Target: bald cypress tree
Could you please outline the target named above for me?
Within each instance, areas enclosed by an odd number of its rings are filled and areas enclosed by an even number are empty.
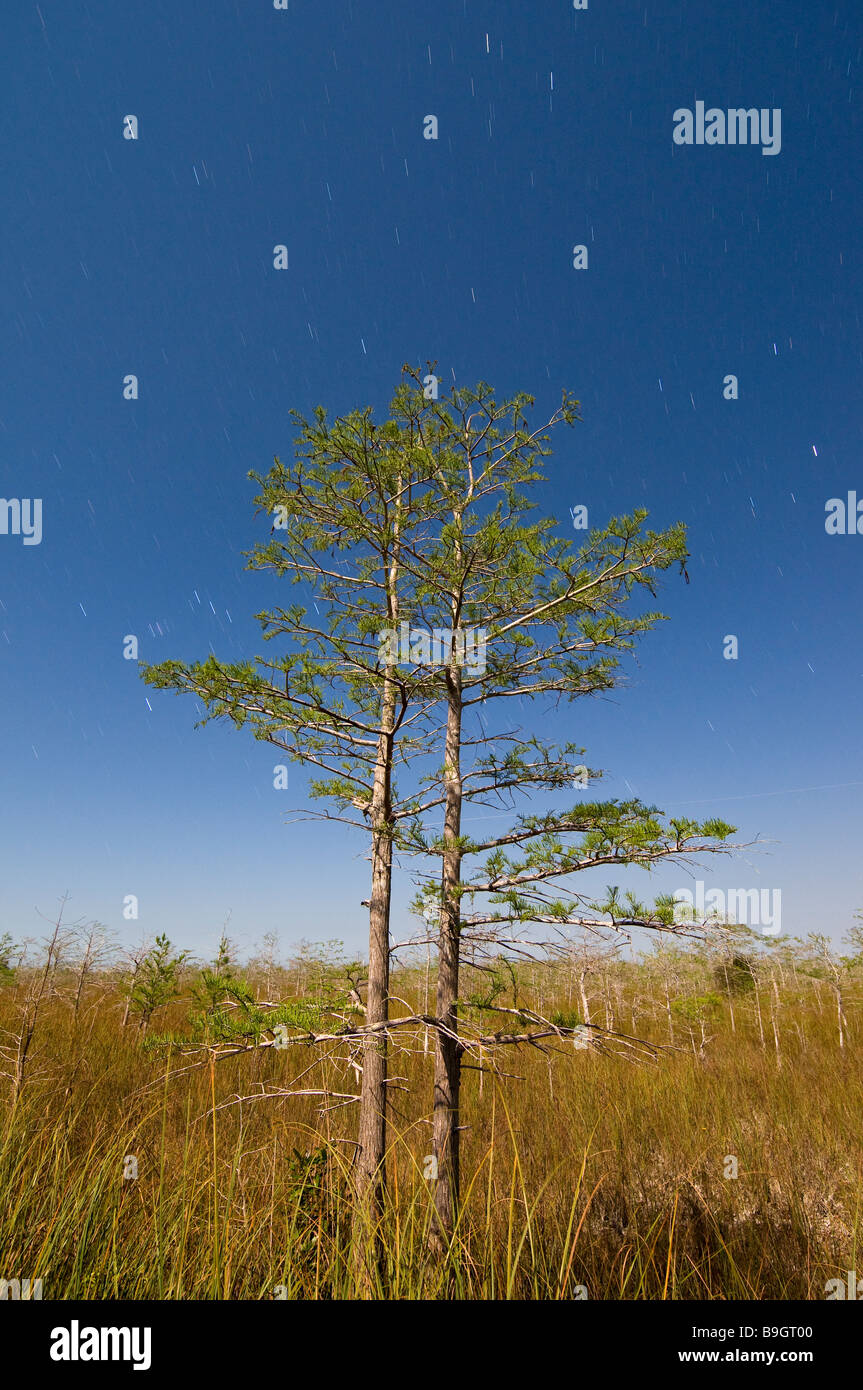
[[[265,642],[273,642],[278,654],[228,664],[212,655],[202,661],[169,660],[143,670],[150,685],[196,696],[206,707],[202,723],[226,719],[312,769],[311,796],[334,803],[320,818],[360,828],[370,838],[369,955],[364,1026],[358,1030],[363,1055],[356,1165],[356,1188],[374,1217],[381,1209],[386,1148],[387,1024],[389,1007],[390,909],[394,851],[400,842],[412,849],[416,797],[409,789],[400,801],[395,775],[434,749],[438,673],[422,662],[399,663],[400,634],[423,621],[428,556],[437,553],[450,499],[441,489],[442,470],[452,472],[451,426],[415,373],[407,369],[392,401],[389,418],[377,426],[369,408],[329,422],[322,408],[309,420],[293,412],[298,434],[293,461],[276,460],[267,475],[250,474],[259,489],[255,505],[272,520],[271,535],[248,555],[249,567],[299,587],[301,602],[271,607],[257,615]]]
[[[489,385],[454,389],[434,406],[439,465],[434,480],[443,513],[437,541],[416,559],[418,611],[429,631],[450,630],[449,653],[425,689],[438,704],[440,764],[428,773],[416,802],[399,813],[411,818],[402,840],[412,851],[439,859],[439,882],[428,882],[416,907],[438,907],[438,964],[433,1124],[435,1167],[435,1241],[441,1248],[454,1229],[459,1186],[460,1076],[464,1043],[459,1033],[459,975],[466,941],[494,956],[508,946],[527,953],[540,947],[535,927],[554,927],[552,949],[569,929],[604,925],[615,931],[638,924],[654,930],[673,930],[673,904],[662,898],[650,910],[631,896],[621,903],[616,889],[600,903],[563,885],[573,873],[593,867],[650,866],[661,860],[723,849],[734,828],[718,820],[663,822],[656,809],[637,800],[592,802],[518,818],[503,834],[477,839],[465,833],[462,814],[469,803],[511,805],[516,795],[566,792],[591,780],[577,744],[554,745],[543,735],[523,734],[511,716],[529,700],[532,722],[545,721],[548,702],[565,703],[609,690],[619,682],[619,659],[664,616],[653,609],[639,610],[636,600],[643,591],[653,598],[659,575],[676,566],[685,573],[686,541],[681,524],[659,532],[645,530],[646,511],[612,519],[575,546],[551,517],[533,518],[529,490],[541,481],[540,463],[551,451],[549,427],[578,421],[578,403],[565,393],[559,410],[537,431],[527,423],[533,399],[523,394],[498,403]],[[463,874],[465,861],[479,855],[484,861],[467,881]],[[488,907],[468,914],[464,907],[483,894]],[[503,710],[504,724],[491,731],[486,720]]]
[[[521,793],[559,793],[589,780],[578,744],[557,745],[512,723],[512,712],[539,701],[567,702],[615,687],[620,659],[663,615],[634,606],[641,591],[652,595],[661,572],[687,561],[683,527],[645,531],[646,512],[615,518],[575,547],[549,516],[533,520],[529,489],[540,482],[553,426],[578,422],[578,404],[569,394],[541,427],[529,427],[532,399],[523,393],[499,404],[486,384],[436,397],[418,371],[406,367],[387,420],[377,427],[369,409],[329,422],[322,409],[310,421],[294,415],[299,431],[295,459],[252,477],[258,486],[257,506],[273,520],[270,538],[253,549],[248,564],[300,587],[302,601],[258,613],[264,640],[275,642],[278,654],[235,663],[167,661],[144,671],[149,684],[198,696],[209,719],[227,719],[314,770],[309,792],[334,804],[319,817],[361,828],[370,838],[369,961],[365,1022],[350,1032],[361,1044],[362,1072],[355,1180],[363,1211],[381,1214],[385,1180],[388,1039],[389,1020],[390,910],[394,856],[397,852],[436,859],[440,871],[426,877],[416,906],[436,909],[438,969],[435,1016],[420,1020],[436,1032],[432,1139],[436,1164],[434,1241],[442,1249],[454,1229],[458,1205],[460,1078],[463,1052],[474,1043],[490,1046],[546,1037],[549,1028],[489,1035],[460,1029],[459,979],[465,941],[488,952],[546,950],[579,925],[673,929],[671,905],[660,899],[651,910],[612,891],[602,903],[560,886],[573,872],[600,866],[650,866],[661,859],[723,848],[732,829],[720,822],[668,821],[638,800],[589,802],[519,818],[504,834],[474,839],[462,824],[465,805],[493,802],[505,808]],[[493,709],[503,710],[504,723],[491,732],[486,722]],[[541,942],[534,929],[550,926],[555,940]],[[483,862],[466,878],[463,867],[476,856]],[[468,912],[484,894],[488,906]]]
[[[397,738],[415,750],[423,738],[403,726],[411,702],[410,679],[379,659],[379,630],[399,623],[404,590],[410,587],[402,569],[402,547],[426,518],[422,491],[429,464],[417,437],[417,403],[409,392],[400,391],[393,403],[392,418],[378,429],[368,409],[329,422],[321,408],[311,420],[292,415],[299,432],[293,461],[276,459],[268,475],[250,474],[260,489],[255,504],[272,519],[271,536],[252,550],[248,566],[300,587],[304,601],[271,608],[257,615],[264,639],[278,649],[275,656],[228,664],[212,656],[201,662],[165,661],[144,671],[150,685],[195,695],[207,707],[204,720],[227,719],[312,769],[311,797],[331,800],[335,809],[322,817],[359,827],[370,838],[369,955],[362,1076],[356,1168],[357,1191],[375,1211],[380,1206],[386,1142],[386,1034],[373,1029],[387,1020],[389,989],[389,928],[394,826],[392,804]]]

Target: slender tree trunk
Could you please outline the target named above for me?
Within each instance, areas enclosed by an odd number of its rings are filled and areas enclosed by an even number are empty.
[[[834,990],[836,999],[839,1043],[840,1050],[844,1050],[845,1042],[845,1032],[846,1020],[843,1007],[843,1002],[841,988],[838,983],[834,983]]]
[[[582,1008],[583,1022],[589,1026],[592,1022],[590,1009],[585,987],[586,970],[581,970],[579,974],[579,990]]]
[[[365,1021],[366,1026],[384,1023],[388,1020],[390,953],[389,930],[393,852],[392,775],[397,695],[392,666],[388,667],[382,686],[380,730],[369,814],[372,828],[372,883],[370,897],[369,960]],[[363,1037],[363,1066],[355,1182],[358,1201],[357,1219],[360,1224],[360,1238],[354,1249],[365,1259],[369,1251],[369,1236],[373,1254],[380,1252],[375,1229],[382,1213],[385,1184],[386,1124],[387,1036],[384,1031]],[[392,628],[398,623],[399,521],[395,519],[395,544],[387,574],[387,619]]]
[[[136,958],[133,962],[133,968],[127,989],[123,1017],[121,1024],[121,1030],[125,1030],[127,1026],[131,1009],[131,1004],[132,992],[140,963]]]
[[[780,1071],[782,1067],[782,1059],[778,1026],[779,994],[777,981],[775,975],[772,980],[772,999],[771,1018],[774,1035],[774,1039],[777,1061],[777,1066]]]
[[[358,1195],[368,1203],[368,1215],[379,1216],[385,1177],[387,1049],[385,1034],[364,1038],[356,1181]],[[369,968],[366,1003],[365,1026],[385,1022],[388,1016],[389,980],[389,903],[392,855],[392,840],[388,831],[374,836],[372,854],[373,861],[370,919]]]
[[[734,1012],[732,991],[730,985],[728,973],[727,962],[723,962],[723,968],[726,986],[726,990],[729,1006],[731,1028],[732,1034],[736,1033],[735,1015]]]
[[[389,680],[385,685],[382,707],[381,732],[370,813],[373,827],[369,943],[369,963],[365,1020],[366,1026],[384,1023],[388,1019],[390,950],[389,927],[392,861],[391,771],[394,716],[396,693],[395,685]],[[385,1178],[386,1126],[387,1040],[385,1033],[364,1036],[356,1176],[357,1193],[363,1208],[362,1219],[374,1221],[380,1216]]]
[[[435,1214],[432,1232],[432,1246],[440,1252],[452,1234],[456,1217],[459,1187],[459,1102],[461,1049],[457,1034],[457,1011],[460,941],[460,903],[458,891],[461,873],[461,854],[457,846],[460,830],[462,795],[460,767],[461,717],[461,684],[458,669],[453,665],[448,676],[449,696],[445,759],[446,801],[444,825],[445,848],[443,858],[436,1016],[439,1026],[436,1031],[433,1124],[433,1152],[438,1166],[434,1192]]]

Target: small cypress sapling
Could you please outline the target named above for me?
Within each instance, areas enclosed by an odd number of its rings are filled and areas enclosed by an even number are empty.
[[[155,1012],[178,997],[180,972],[190,953],[185,951],[173,956],[173,946],[166,934],[157,936],[154,944],[142,959],[130,988],[129,1000],[132,1012],[137,1013],[139,1020],[139,1031],[146,1032]]]

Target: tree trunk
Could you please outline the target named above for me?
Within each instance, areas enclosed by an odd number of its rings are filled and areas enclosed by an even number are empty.
[[[385,1176],[387,1051],[386,1036],[364,1037],[356,1180],[358,1195],[367,1203],[369,1215],[375,1218],[380,1213]],[[372,856],[373,863],[370,917],[369,962],[365,1026],[385,1022],[388,1016],[389,978],[389,903],[392,855],[392,840],[390,834],[386,832],[374,836]]]
[[[838,983],[834,983],[834,990],[836,999],[837,1007],[839,1046],[840,1050],[844,1050],[845,1042],[845,1030],[846,1020],[843,1007],[843,1001],[841,989]]]
[[[372,828],[372,882],[370,896],[369,961],[365,1021],[366,1026],[384,1023],[388,1020],[390,953],[389,929],[393,851],[392,776],[397,695],[392,666],[387,667],[381,699],[380,727],[369,817]],[[368,1265],[380,1252],[378,1236],[385,1186],[387,1053],[389,1044],[384,1030],[376,1035],[364,1035],[360,1109],[355,1174],[357,1200],[355,1253]],[[395,547],[388,570],[387,613],[389,624],[394,627],[398,620],[399,522],[395,523]]]
[[[782,1061],[779,1032],[778,1027],[778,1014],[780,1003],[778,987],[776,977],[772,977],[772,991],[773,997],[771,1011],[771,1018],[774,1035],[774,1039],[777,1061],[777,1068],[781,1071],[782,1065]]]
[[[458,1021],[457,1012],[460,946],[460,897],[461,853],[457,846],[460,830],[462,795],[460,767],[461,717],[461,684],[458,669],[452,665],[448,679],[449,697],[445,759],[446,802],[444,825],[445,847],[443,857],[436,1016],[438,1022],[448,1033],[436,1029],[433,1125],[433,1151],[436,1161],[432,1246],[440,1253],[451,1238],[456,1220],[459,1186],[459,1106],[461,1046],[457,1036]]]
[[[586,970],[582,969],[579,974],[579,989],[582,1008],[583,1022],[589,1026],[592,1022],[590,1009],[585,987]]]

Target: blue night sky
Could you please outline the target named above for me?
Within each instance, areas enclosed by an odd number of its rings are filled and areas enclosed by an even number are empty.
[[[4,14],[0,435],[2,496],[43,499],[42,543],[0,534],[0,691],[4,727],[0,931],[33,935],[67,889],[70,916],[100,919],[128,942],[159,931],[200,952],[212,947],[229,912],[231,934],[246,948],[270,930],[288,942],[337,936],[363,948],[368,873],[359,833],[289,820],[306,803],[304,770],[292,764],[288,792],[272,788],[277,751],[229,728],[195,729],[195,702],[145,687],[122,639],[136,633],[143,661],[259,653],[255,611],[284,597],[268,575],[246,573],[243,552],[268,533],[246,473],[292,451],[290,410],[386,408],[404,362],[436,361],[443,380],[535,394],[537,418],[554,410],[564,385],[579,397],[584,423],[560,434],[537,502],[570,530],[569,507],[587,504],[592,524],[643,505],[657,528],[682,519],[689,529],[691,584],[669,572],[659,602],[672,620],[645,638],[613,697],[568,707],[541,726],[583,744],[609,795],[637,793],[670,813],[721,814],[764,849],[704,864],[708,886],[781,889],[783,933],[844,932],[863,903],[860,610],[863,537],[826,534],[825,502],[863,488],[861,461],[861,140],[863,13],[855,3],[592,0],[578,12],[569,0],[439,0],[433,5],[342,0],[147,2],[38,0]],[[674,110],[708,106],[781,109],[782,151],[673,143]],[[409,934],[407,872],[397,887],[394,936]],[[637,884],[647,894],[690,883],[671,869]],[[122,920],[125,895],[139,897],[139,921]],[[139,377],[139,400],[122,398],[126,374]],[[723,659],[724,635],[739,637],[739,659]],[[573,245],[588,246],[588,269],[573,269]],[[423,118],[438,116],[439,140],[423,139]],[[739,377],[739,400],[723,399],[726,375]],[[289,269],[272,267],[277,243],[288,245]],[[138,140],[123,139],[125,115],[138,117]]]

